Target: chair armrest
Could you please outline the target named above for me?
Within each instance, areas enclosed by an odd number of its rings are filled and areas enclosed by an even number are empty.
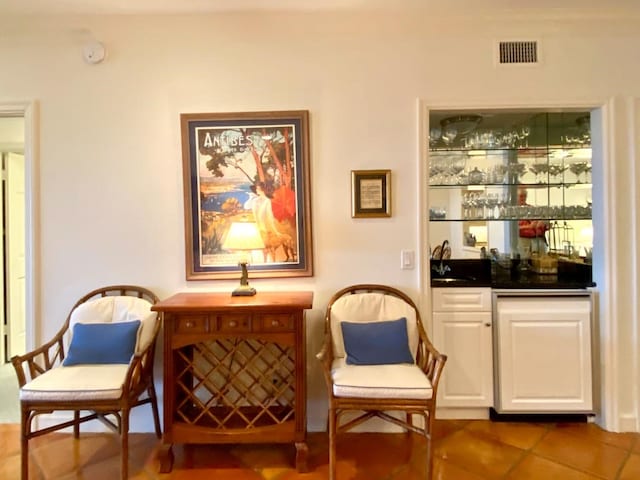
[[[51,369],[55,366],[61,364],[65,357],[64,343],[63,338],[69,325],[65,324],[65,326],[48,342],[33,350],[22,355],[17,355],[11,358],[11,362],[17,374],[19,387],[23,386],[29,381]]]
[[[333,361],[333,351],[331,343],[331,339],[329,335],[325,335],[324,342],[320,351],[316,355],[321,364],[325,381],[330,391],[332,391],[331,384],[332,384],[331,377],[331,368]]]
[[[137,397],[141,392],[147,388],[149,383],[153,381],[153,368],[157,336],[161,322],[157,320],[154,333],[152,339],[143,350],[134,354],[128,368],[123,387],[123,396],[128,397],[132,396]]]
[[[439,382],[445,364],[447,360],[447,356],[439,352],[431,343],[428,339],[422,339],[419,346],[417,361],[417,365],[422,369],[429,379],[432,385],[434,396],[436,395]]]

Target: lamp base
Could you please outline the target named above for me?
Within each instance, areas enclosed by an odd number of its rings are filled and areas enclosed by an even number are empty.
[[[248,285],[241,285],[235,289],[232,293],[231,295],[234,296],[252,296],[256,294],[257,293],[255,289],[256,288],[251,287]]]

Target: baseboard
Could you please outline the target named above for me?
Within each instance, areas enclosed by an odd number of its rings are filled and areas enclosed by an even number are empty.
[[[437,407],[436,412],[436,419],[445,419],[458,420],[462,419],[473,420],[484,420],[489,419],[489,408],[459,408]]]
[[[620,432],[638,432],[638,420],[636,416],[632,415],[620,415],[619,422]]]

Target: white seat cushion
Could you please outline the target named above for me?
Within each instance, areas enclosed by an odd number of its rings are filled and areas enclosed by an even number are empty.
[[[117,399],[121,396],[124,382],[129,365],[125,364],[107,365],[80,365],[56,367],[37,377],[22,387],[20,391],[20,400],[35,401],[59,401],[102,400]]]
[[[431,399],[433,395],[432,385],[422,370],[416,364],[368,365],[347,365],[344,358],[334,360],[332,367],[333,393],[336,397],[383,398],[402,399]]]

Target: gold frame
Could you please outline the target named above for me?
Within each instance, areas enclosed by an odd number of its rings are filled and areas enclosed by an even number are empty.
[[[391,170],[351,170],[352,211],[351,214],[352,218],[364,218],[391,217]],[[363,190],[366,190],[364,197]]]

